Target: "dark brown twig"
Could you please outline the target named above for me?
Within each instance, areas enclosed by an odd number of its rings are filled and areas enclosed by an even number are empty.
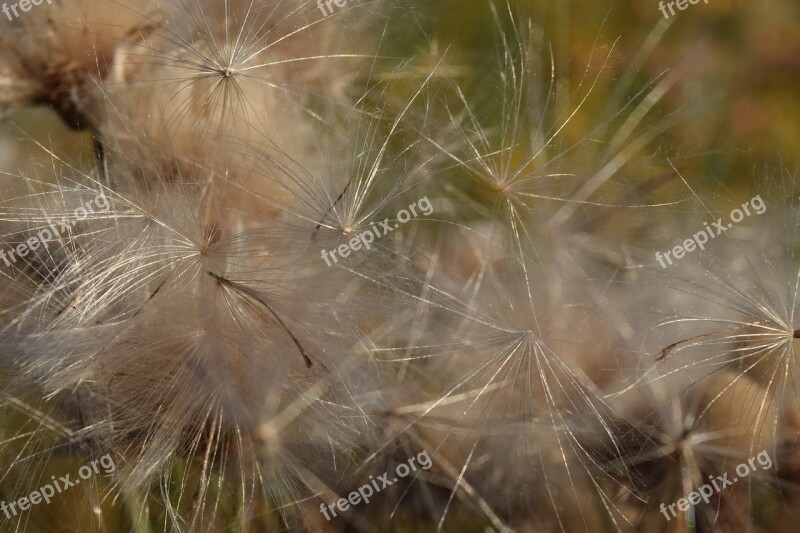
[[[679,345],[701,338],[713,336],[717,335],[721,333],[725,333],[739,329],[740,329],[740,326],[736,326],[734,327],[719,331],[712,332],[704,334],[696,335],[680,341],[678,341],[668,346],[661,351],[659,357],[656,358],[656,362],[665,359],[673,349]],[[800,330],[795,331],[795,337],[798,338],[797,335]]]
[[[312,235],[312,240],[315,238],[317,233],[330,212],[333,210],[342,198],[349,188],[353,180],[352,176],[348,181],[345,187],[335,201],[326,211],[323,215],[320,221],[316,227]]]
[[[303,346],[297,338],[267,302],[266,302],[253,290],[238,284],[224,277],[218,275],[210,271],[206,272],[219,283],[243,294],[249,297],[264,306],[274,318],[277,322],[291,338],[294,343],[300,352],[307,367],[311,368],[313,363]]]

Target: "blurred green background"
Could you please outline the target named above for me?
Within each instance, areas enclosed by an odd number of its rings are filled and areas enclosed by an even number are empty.
[[[744,185],[762,178],[764,163],[780,164],[792,172],[797,166],[797,148],[800,143],[800,2],[793,0],[736,1],[732,0],[702,0],[665,21],[655,1],[634,0],[612,1],[520,0],[510,2],[512,11],[528,15],[544,29],[543,41],[552,44],[558,77],[565,84],[576,83],[588,61],[601,59],[611,45],[615,46],[608,74],[612,82],[631,67],[638,82],[630,85],[638,89],[667,70],[682,69],[681,79],[664,98],[662,112],[677,111],[683,114],[679,123],[660,144],[672,147],[672,156],[697,159],[691,178],[692,185],[723,183],[733,186]],[[383,47],[430,65],[447,49],[445,62],[457,80],[460,67],[465,72],[477,65],[491,66],[496,60],[496,32],[487,0],[414,0],[393,12],[394,39]],[[91,159],[91,145],[87,135],[68,131],[46,110],[22,110],[11,118],[25,133],[7,123],[0,125],[0,159],[5,170],[30,168],[31,139],[56,148],[67,160]],[[632,64],[643,49],[648,52],[640,64]],[[613,83],[605,83],[598,91],[613,91]],[[603,98],[593,98],[587,105],[597,105]],[[591,107],[583,114],[592,117]],[[496,2],[502,11],[505,2]]]

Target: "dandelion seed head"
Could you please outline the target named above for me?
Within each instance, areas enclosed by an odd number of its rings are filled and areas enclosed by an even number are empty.
[[[327,17],[306,0],[171,0],[127,7],[102,38],[94,24],[72,45],[61,33],[32,52],[72,46],[17,80],[19,55],[0,59],[0,113],[47,98],[66,121],[91,130],[98,159],[73,165],[45,148],[53,168],[40,173],[3,174],[15,192],[0,199],[0,245],[13,250],[59,220],[66,226],[52,241],[0,270],[0,358],[8,369],[0,389],[0,412],[13,422],[0,426],[0,454],[14,464],[7,470],[34,482],[55,453],[111,453],[121,466],[95,508],[102,528],[101,507],[123,501],[129,522],[176,531],[325,529],[316,507],[337,500],[425,450],[433,462],[338,519],[352,529],[400,529],[407,515],[424,528],[446,531],[470,527],[497,530],[664,529],[657,509],[762,447],[790,458],[798,422],[794,379],[797,273],[792,246],[783,259],[754,268],[753,232],[730,238],[743,249],[679,286],[680,295],[665,297],[665,283],[654,284],[642,251],[662,228],[653,212],[682,202],[659,203],[662,165],[650,156],[677,116],[661,111],[662,100],[679,75],[661,74],[637,91],[638,73],[608,74],[618,61],[616,48],[597,46],[577,74],[563,52],[542,43],[543,28],[494,3],[488,7],[499,37],[494,77],[454,65],[432,35],[426,57],[395,61],[394,32],[421,24],[390,28],[411,4],[355,3]],[[770,476],[766,472],[699,509],[678,527],[743,529],[755,514],[740,500]],[[329,266],[321,256],[380,226],[389,232]],[[109,198],[109,209],[78,221],[75,208],[101,192]],[[435,211],[403,220],[399,212],[425,196]],[[636,345],[654,313],[662,320],[641,344],[658,344],[654,355]]]

